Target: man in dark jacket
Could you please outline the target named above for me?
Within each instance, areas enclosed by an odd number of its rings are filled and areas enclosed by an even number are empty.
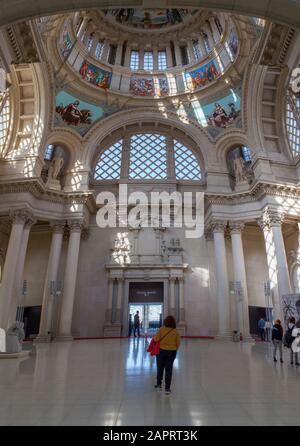
[[[282,349],[283,329],[280,320],[276,320],[274,327],[273,325],[272,334],[272,340],[274,347],[274,362],[278,362],[277,361],[276,357],[277,349],[279,349],[280,357],[280,362],[283,363],[283,353]]]
[[[134,316],[134,337],[136,337],[136,330],[138,333],[138,337],[140,337],[140,322],[139,311],[137,310],[135,315]]]

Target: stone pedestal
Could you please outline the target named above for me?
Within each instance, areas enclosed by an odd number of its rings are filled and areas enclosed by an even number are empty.
[[[52,339],[50,334],[48,335],[39,335],[33,340],[33,344],[44,343],[50,343]]]
[[[61,185],[59,180],[52,179],[48,179],[46,183],[46,186],[51,189],[59,191],[61,190]]]
[[[73,341],[73,337],[70,335],[60,335],[56,337],[55,337],[54,341],[57,342]]]
[[[113,324],[105,324],[104,327],[104,337],[120,337],[121,335],[121,328],[122,328],[121,324],[115,323]]]

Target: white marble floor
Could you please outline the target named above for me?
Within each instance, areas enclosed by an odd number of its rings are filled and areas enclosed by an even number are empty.
[[[0,360],[0,425],[83,425],[120,426],[139,425],[164,426],[241,425],[300,425],[300,368],[289,364],[289,352],[285,351],[285,362],[273,364],[271,345],[264,343],[254,345],[208,340],[184,340],[178,356],[174,364],[172,395],[168,396],[158,393],[154,389],[156,367],[154,362],[145,351],[145,339],[126,340],[87,340],[26,347],[33,348],[33,356],[20,362],[16,360]]]

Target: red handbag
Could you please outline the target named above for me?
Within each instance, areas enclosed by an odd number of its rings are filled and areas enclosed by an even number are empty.
[[[149,345],[147,349],[147,352],[149,352],[151,356],[155,356],[159,354],[160,346],[160,341],[156,342],[155,342],[154,338],[152,338]]]
[[[173,329],[171,329],[167,334],[162,337],[159,341],[155,342],[154,338],[152,338],[149,345],[147,349],[147,352],[149,352],[151,356],[155,356],[159,354],[160,346],[160,341],[166,337]]]

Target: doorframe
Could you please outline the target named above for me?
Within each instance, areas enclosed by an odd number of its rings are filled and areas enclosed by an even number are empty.
[[[125,289],[123,305],[123,319],[122,336],[128,336],[129,325],[128,321],[129,313],[129,291],[130,283],[145,283],[149,282],[156,283],[163,283],[163,301],[161,302],[163,306],[163,321],[168,314],[168,306],[169,284],[169,279],[152,278],[148,280],[143,280],[139,278],[135,279],[125,279],[124,287]]]

